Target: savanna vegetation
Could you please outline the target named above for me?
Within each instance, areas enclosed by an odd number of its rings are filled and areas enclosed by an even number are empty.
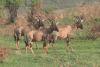
[[[98,28],[100,27],[97,27],[100,22],[100,7],[98,3],[98,2],[90,4],[84,3],[79,7],[71,8],[66,9],[68,10],[62,9],[61,9],[60,13],[57,9],[50,7],[45,8],[47,9],[43,9],[43,5],[42,1],[34,0],[30,0],[31,2],[29,5],[27,2],[27,0],[1,0],[0,3],[0,67],[29,67],[51,67],[49,66],[56,67],[100,67],[100,60],[99,55],[100,57],[100,37],[98,32],[100,32],[100,29],[97,30],[95,34],[91,33],[91,29],[96,27]],[[36,17],[34,17],[38,15],[41,16],[43,21],[45,25],[45,27],[49,27],[50,26],[47,19],[55,19],[57,23],[58,22],[59,22],[58,25],[59,28],[64,26],[67,25],[71,25],[75,23],[77,19],[73,17],[76,16],[81,16],[84,21],[83,22],[84,30],[78,29],[71,39],[70,45],[69,48],[69,52],[66,51],[67,46],[66,39],[58,40],[56,41],[55,45],[56,53],[54,52],[52,47],[50,43],[50,45],[48,53],[46,55],[42,55],[43,43],[43,42],[37,42],[39,50],[37,49],[35,43],[33,43],[33,50],[36,56],[33,56],[29,49],[27,53],[27,58],[25,55],[25,44],[23,40],[24,38],[23,36],[20,40],[19,47],[20,45],[20,50],[17,50],[16,47],[13,35],[14,33],[14,29],[16,26],[23,25],[33,24],[33,22],[38,21]],[[21,14],[20,16],[17,12],[21,4],[25,4],[26,8],[26,14]],[[55,2],[59,2],[59,0],[55,0]],[[30,8],[27,6],[30,5]],[[6,9],[6,13],[5,11]]]

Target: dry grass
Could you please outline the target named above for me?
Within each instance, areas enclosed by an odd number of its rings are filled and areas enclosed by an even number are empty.
[[[90,18],[95,18],[93,19],[98,18],[100,18],[100,8],[97,3],[95,3],[91,5],[84,5],[81,7],[77,7],[69,10],[69,13],[67,15],[71,20],[74,15],[78,16],[82,16],[84,20],[90,20]]]
[[[78,8],[80,13],[83,14],[84,14],[84,19],[87,20],[91,18],[91,17],[94,18],[100,18],[100,6],[99,8],[98,4],[94,4],[90,5],[85,5],[81,8]]]

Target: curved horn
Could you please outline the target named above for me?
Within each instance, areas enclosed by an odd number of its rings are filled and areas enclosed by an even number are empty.
[[[79,17],[79,20],[81,20],[81,17]]]
[[[78,16],[73,16],[78,19],[80,18]]]
[[[41,19],[41,16],[35,16],[39,19]]]
[[[50,21],[53,23],[53,20],[51,19],[47,19]]]
[[[56,20],[52,19],[53,22],[56,22],[54,21]]]
[[[73,16],[76,18],[77,18],[77,20],[81,21],[81,17],[77,16]]]

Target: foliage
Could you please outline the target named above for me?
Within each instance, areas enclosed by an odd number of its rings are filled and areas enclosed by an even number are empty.
[[[9,9],[10,8],[14,7],[14,5],[16,5],[20,6],[22,2],[23,4],[23,2],[27,0],[6,0],[5,3],[5,7]]]
[[[38,0],[31,0],[31,5],[37,6],[38,4]]]
[[[94,24],[98,24],[100,22],[100,18],[95,18],[91,17],[89,21],[93,23]]]
[[[4,12],[3,8],[2,8],[5,2],[5,0],[0,0],[0,19],[6,17],[4,16]]]
[[[4,11],[2,7],[0,10],[0,19],[5,18]]]
[[[22,3],[27,0],[3,0],[5,1],[2,0],[1,1],[0,5],[5,7],[2,8],[6,8],[8,11],[10,15],[9,20],[10,24],[11,22],[14,23],[14,21],[17,16],[17,11],[19,7],[21,4]]]
[[[43,11],[46,13],[51,13],[55,10],[53,8],[49,7]]]
[[[28,21],[32,23],[34,23],[34,18],[36,15],[40,15],[41,12],[42,14],[42,1],[35,0],[31,0],[31,5],[30,3],[31,7],[30,9],[31,11],[32,12],[28,13]]]
[[[5,4],[5,0],[0,0],[0,6],[3,6],[1,5]],[[2,7],[0,7],[0,8],[1,8]]]
[[[31,12],[32,16],[35,12],[38,12],[36,10],[40,4],[38,1],[39,0],[31,0]]]

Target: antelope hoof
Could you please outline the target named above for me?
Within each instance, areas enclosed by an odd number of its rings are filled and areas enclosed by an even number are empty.
[[[40,49],[38,48],[37,48],[38,50]]]
[[[33,54],[34,56],[36,55],[34,54]]]
[[[20,50],[20,48],[17,49]]]
[[[18,47],[15,48],[18,50]]]
[[[48,54],[48,49],[46,51]]]
[[[55,53],[57,52],[55,51],[54,51]]]
[[[43,56],[43,53],[42,54]]]
[[[27,48],[30,49],[30,47]]]
[[[48,54],[48,51],[47,52]]]
[[[69,52],[69,50],[66,51]]]
[[[18,51],[18,48],[17,49]]]

